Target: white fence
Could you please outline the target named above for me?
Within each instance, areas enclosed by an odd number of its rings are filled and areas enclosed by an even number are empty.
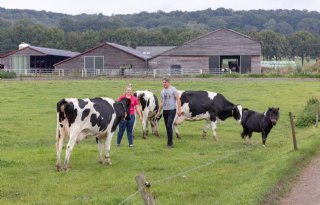
[[[16,70],[17,76],[22,77],[78,77],[82,78],[87,77],[96,77],[100,76],[119,77],[125,76],[132,77],[146,77],[177,76],[175,77],[184,76],[192,76],[204,74],[221,75],[230,72],[222,72],[220,68],[212,69],[207,69],[185,68],[164,68],[160,69],[127,69],[123,70],[119,69],[98,69],[89,71],[84,69],[24,69]]]
[[[274,68],[292,67],[295,67],[296,65],[295,61],[261,61],[261,67]]]

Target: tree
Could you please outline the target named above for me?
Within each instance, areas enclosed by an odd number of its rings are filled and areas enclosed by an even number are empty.
[[[297,56],[301,57],[302,63],[303,66],[304,62],[305,57],[310,57],[311,55],[314,51],[313,49],[315,49],[314,45],[317,41],[317,37],[313,34],[309,32],[305,31],[299,31],[289,35],[287,38],[292,48],[291,53],[292,56]]]

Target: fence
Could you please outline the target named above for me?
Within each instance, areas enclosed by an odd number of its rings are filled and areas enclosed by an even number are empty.
[[[103,76],[114,77],[150,77],[173,76],[178,77],[181,76],[192,76],[204,74],[213,75],[222,75],[231,72],[225,72],[218,68],[203,69],[199,68],[200,69],[194,68],[171,68],[149,69],[97,69],[93,70],[79,69],[75,68],[73,69],[23,69],[17,70],[17,76],[21,77],[40,77],[45,78],[56,77],[60,78],[67,77],[74,77],[78,78],[95,77]]]

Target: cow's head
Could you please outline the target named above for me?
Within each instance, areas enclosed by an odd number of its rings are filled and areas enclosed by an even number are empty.
[[[235,105],[232,109],[232,114],[233,118],[239,122],[240,124],[241,122],[243,110],[242,106],[240,105]]]
[[[161,119],[162,115],[161,113],[158,118],[156,114],[151,118],[150,122],[152,130],[152,133],[157,136],[159,136],[158,128],[159,126],[159,120]]]
[[[123,117],[127,120],[130,120],[130,114],[131,100],[127,98],[123,98],[120,102],[121,103],[124,110],[125,117]]]
[[[267,112],[266,115],[268,117],[274,127],[276,125],[279,118],[279,108],[269,107]]]

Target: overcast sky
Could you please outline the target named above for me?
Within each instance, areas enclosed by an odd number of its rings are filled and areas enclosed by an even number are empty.
[[[161,10],[167,12],[178,10],[181,11],[190,11],[203,10],[208,8],[215,9],[221,7],[229,9],[238,10],[265,9],[265,10],[276,9],[291,9],[315,11],[320,11],[320,0],[52,0],[48,1],[38,0],[0,0],[0,7],[11,9],[23,9],[42,10],[63,13],[74,15],[83,13],[92,14],[102,13],[109,16],[113,14],[129,14],[138,13],[143,11],[154,12]]]

